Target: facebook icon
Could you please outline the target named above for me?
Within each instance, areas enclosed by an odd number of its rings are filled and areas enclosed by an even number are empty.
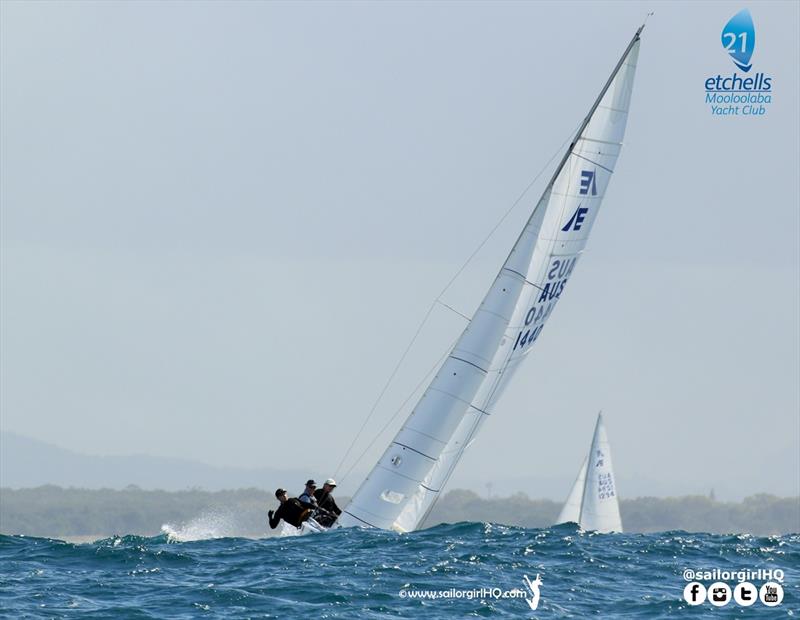
[[[705,586],[698,582],[691,582],[685,586],[683,593],[684,600],[691,606],[699,605],[705,602],[707,592]]]

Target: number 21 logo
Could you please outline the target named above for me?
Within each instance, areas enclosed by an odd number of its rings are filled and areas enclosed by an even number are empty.
[[[722,44],[736,66],[744,72],[748,72],[752,66],[750,62],[755,46],[755,32],[753,20],[749,10],[743,9],[729,20],[722,30],[721,38]]]

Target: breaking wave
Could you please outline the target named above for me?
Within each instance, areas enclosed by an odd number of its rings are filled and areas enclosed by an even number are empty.
[[[166,535],[168,542],[185,542],[233,537],[237,530],[235,519],[232,514],[216,511],[207,511],[197,517],[179,525],[165,524],[161,526],[161,532]]]

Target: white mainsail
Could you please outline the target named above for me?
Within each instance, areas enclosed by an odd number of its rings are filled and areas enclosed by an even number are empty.
[[[642,28],[638,29],[582,124],[483,301],[402,428],[352,498],[339,519],[339,526],[367,526],[404,531],[416,529],[423,521],[479,427],[492,412],[504,388],[538,338],[583,251],[620,152],[626,126]]]
[[[623,532],[612,462],[610,448],[603,420],[602,414],[599,413],[588,458],[588,464],[581,506],[579,524],[583,529],[605,533],[612,532]]]
[[[601,412],[597,420],[589,452],[573,485],[556,523],[573,522],[579,524],[582,529],[596,531],[603,533],[623,531],[608,439]]]

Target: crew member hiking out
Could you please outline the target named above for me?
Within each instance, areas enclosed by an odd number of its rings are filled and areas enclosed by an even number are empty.
[[[298,496],[298,500],[309,507],[317,508],[317,501],[315,497],[316,485],[315,481],[313,479],[309,479],[306,483],[304,491]]]
[[[313,509],[302,503],[296,498],[288,498],[287,493],[284,489],[280,488],[275,491],[276,498],[280,501],[280,505],[276,511],[268,511],[270,529],[275,529],[278,525],[281,519],[293,526],[298,528],[311,516]]]
[[[314,491],[314,496],[322,514],[314,518],[322,525],[329,528],[336,520],[342,511],[338,506],[332,494],[333,490],[336,486],[335,480],[329,477],[324,483],[322,488]]]

